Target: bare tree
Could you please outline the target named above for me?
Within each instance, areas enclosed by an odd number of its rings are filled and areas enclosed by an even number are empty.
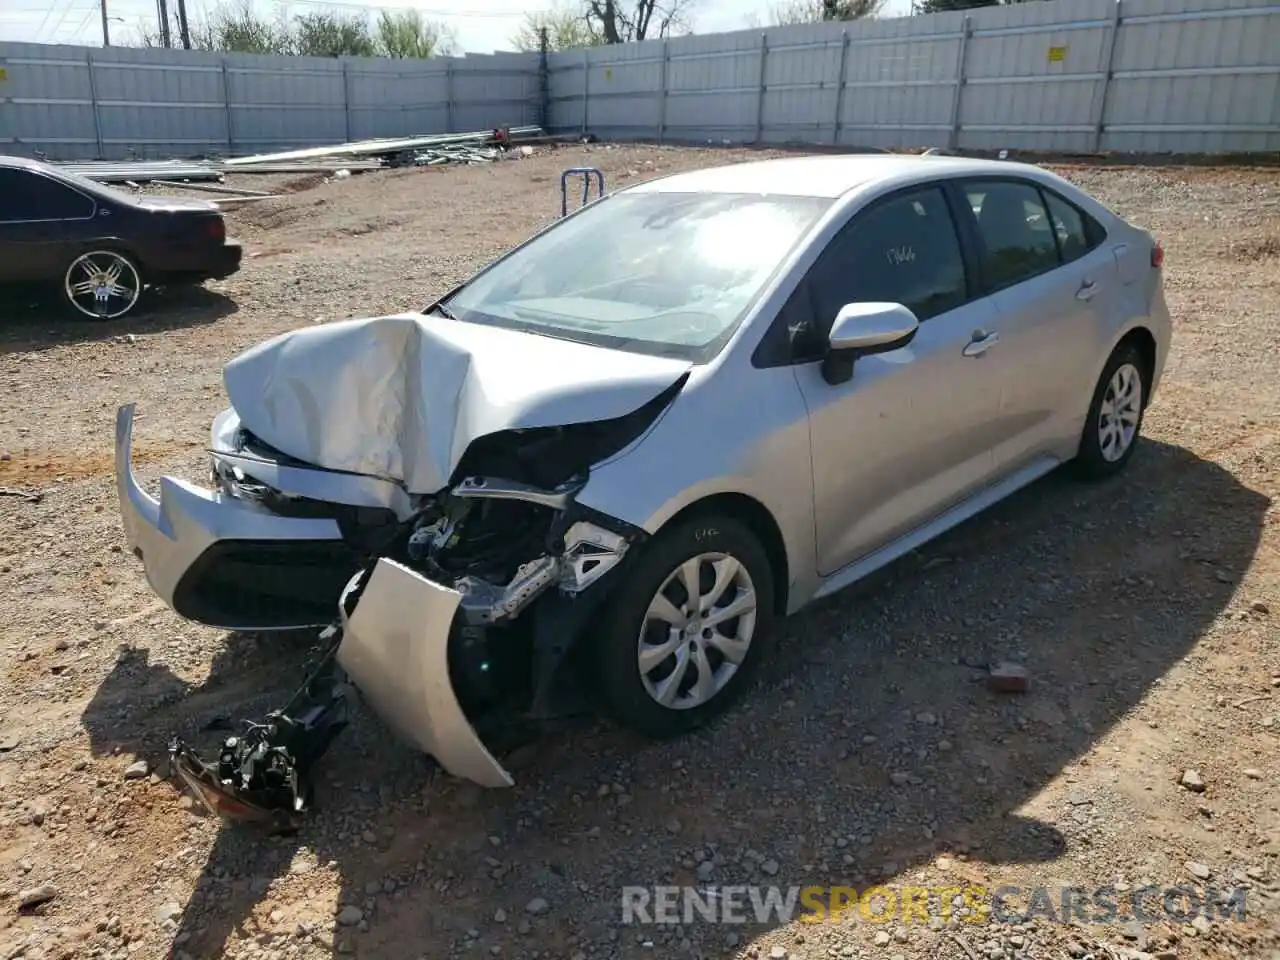
[[[887,0],[784,0],[769,11],[769,25],[779,26],[839,21],[849,21],[876,16],[884,6]]]
[[[549,50],[556,51],[601,45],[604,41],[599,25],[580,4],[562,4],[548,11],[537,11],[526,14],[524,22],[513,35],[510,41],[517,50],[529,52],[540,50],[540,31],[545,28],[547,32]]]
[[[1028,0],[922,0],[916,10],[922,14],[969,9],[988,6],[1005,5],[1015,3],[1028,2]]]
[[[584,12],[598,30],[605,44],[616,44],[669,36],[689,31],[688,13],[696,0],[584,0]]]

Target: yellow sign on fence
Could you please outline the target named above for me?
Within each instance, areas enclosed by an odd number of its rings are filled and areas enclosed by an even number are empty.
[[[1066,44],[1061,46],[1050,46],[1048,49],[1048,62],[1064,62],[1069,48]]]
[[[7,80],[7,69],[3,67],[0,67],[0,82]]]

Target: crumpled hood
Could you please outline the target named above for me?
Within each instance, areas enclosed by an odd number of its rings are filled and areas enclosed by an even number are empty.
[[[610,419],[632,412],[673,384],[691,365],[684,361],[625,352],[417,313],[336,322],[289,332],[249,349],[224,367],[224,383],[231,403],[245,428],[283,453],[323,468],[380,477],[402,483],[410,493],[434,493],[445,486],[470,443],[480,436],[509,429],[543,427]]]

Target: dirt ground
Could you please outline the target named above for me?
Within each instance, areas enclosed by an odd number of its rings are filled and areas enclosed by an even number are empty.
[[[293,193],[230,214],[231,231],[248,245],[243,272],[224,282],[160,296],[145,314],[114,325],[70,324],[20,300],[7,304],[0,330],[0,485],[40,497],[0,496],[0,775],[0,958],[121,957],[690,957],[1079,958],[1280,957],[1280,207],[1280,170],[1073,166],[1062,171],[1164,241],[1176,342],[1137,457],[1117,482],[1085,487],[1053,475],[866,584],[790,620],[777,658],[747,702],[697,737],[652,745],[595,722],[549,734],[507,760],[518,786],[489,792],[447,778],[361,713],[325,761],[317,811],[296,838],[274,839],[204,817],[163,776],[168,737],[264,709],[289,692],[309,651],[309,637],[230,635],[184,623],[155,600],[123,544],[110,472],[115,407],[137,400],[141,472],[204,479],[208,422],[223,406],[221,364],[265,337],[311,322],[416,308],[557,215],[559,170],[585,162],[603,167],[610,186],[759,153],[576,145],[490,166],[391,172],[292,185]],[[930,924],[849,913],[841,923],[623,925],[622,887],[667,884],[871,885],[1019,887],[1006,910],[1025,909],[1042,887],[1052,898],[1022,924],[958,910]],[[1198,898],[1244,890],[1245,917],[1167,913],[1162,890],[1178,884]],[[1026,695],[989,694],[976,667],[1001,658],[1025,663],[1034,680]],[[1120,908],[1114,917],[1061,910],[1061,888],[1110,888]],[[32,912],[19,911],[21,893],[50,883],[52,899]],[[1127,907],[1140,887],[1153,887],[1144,924]],[[156,772],[126,779],[139,757]]]

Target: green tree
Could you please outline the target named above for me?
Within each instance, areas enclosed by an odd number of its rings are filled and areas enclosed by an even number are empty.
[[[376,56],[378,51],[367,21],[362,15],[344,15],[328,12],[318,11],[295,16],[292,34],[293,53],[304,56],[330,57],[351,56]]]
[[[202,20],[195,20],[189,25],[192,48],[206,51],[270,54],[288,54],[294,52],[294,39],[287,23],[262,17],[254,9],[248,0],[237,0],[237,2],[221,4]],[[146,23],[138,31],[138,44],[145,47],[161,47],[162,41],[158,27]],[[171,27],[171,40],[177,37],[176,27]]]
[[[456,39],[452,30],[445,24],[427,19],[416,9],[380,12],[376,28],[376,44],[381,55],[393,58],[428,58],[436,56],[448,56],[457,48]]]

